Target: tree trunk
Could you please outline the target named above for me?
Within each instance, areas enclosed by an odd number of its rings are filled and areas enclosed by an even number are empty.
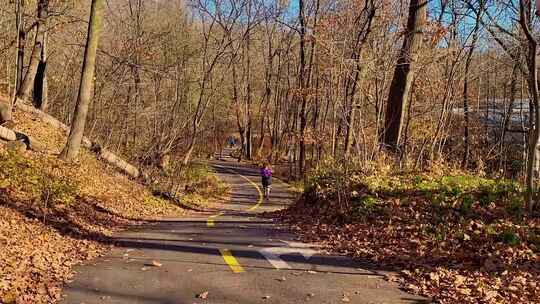
[[[60,156],[63,160],[73,160],[78,156],[85,127],[87,113],[92,96],[95,70],[96,58],[98,43],[102,27],[104,0],[92,0],[91,13],[88,29],[88,33],[84,56],[79,92],[73,121],[67,143]]]
[[[539,170],[539,155],[537,155],[540,144],[540,109],[539,105],[540,101],[538,79],[538,62],[537,58],[538,42],[531,31],[532,22],[531,19],[531,0],[520,0],[519,4],[520,8],[520,22],[521,28],[527,38],[528,46],[528,54],[527,58],[529,91],[532,98],[530,102],[530,123],[531,127],[529,131],[529,136],[528,157],[526,177],[526,201],[529,207],[529,211],[532,213],[534,209],[534,198],[537,191],[537,182]]]
[[[195,140],[196,139],[192,138],[189,143],[188,148],[184,156],[183,161],[182,160],[183,165],[187,165],[191,159],[192,154],[194,150],[195,144]]]
[[[353,139],[354,127],[356,115],[357,105],[355,101],[355,97],[361,85],[363,74],[365,72],[361,65],[362,53],[364,44],[371,32],[371,28],[376,9],[372,2],[368,5],[367,3],[365,9],[367,14],[365,23],[361,26],[357,23],[358,30],[354,44],[352,58],[355,62],[355,70],[353,80],[347,78],[345,90],[345,105],[347,106],[346,123],[346,135],[344,141],[344,156],[349,157]]]
[[[344,157],[348,159],[350,152],[352,144],[352,139],[354,130],[355,118],[357,105],[355,104],[354,97],[353,97],[350,102],[347,116],[346,121],[346,133],[344,143]]]
[[[425,23],[427,16],[427,0],[411,0],[409,6],[409,14],[405,36],[394,73],[393,79],[390,88],[386,112],[385,123],[385,128],[383,131],[383,144],[392,150],[398,151],[401,138],[406,107],[411,86],[414,75],[413,70],[413,65],[416,60],[418,47],[421,43]]]
[[[476,40],[477,39],[473,38],[473,44],[471,45],[467,55],[465,67],[465,76],[463,90],[463,97],[464,119],[465,120],[464,127],[464,153],[462,161],[462,168],[468,168],[469,164],[470,146],[469,125],[470,127],[469,108],[469,75],[470,67],[475,46]],[[476,38],[476,31],[474,36]]]
[[[17,93],[17,97],[28,101],[31,97],[31,91],[34,87],[34,84],[38,70],[42,57],[42,53],[44,45],[46,28],[46,21],[48,16],[48,12],[49,0],[39,0],[38,4],[37,13],[38,17],[34,48],[33,48],[28,69],[25,75],[21,85]]]
[[[12,121],[12,104],[16,99],[16,93],[19,89],[22,82],[22,76],[24,60],[24,51],[25,35],[23,19],[24,13],[24,0],[18,0],[16,3],[16,20],[17,42],[17,52],[15,60],[16,61],[15,76],[15,89],[10,102],[6,103],[0,102],[0,124],[3,124]]]
[[[500,158],[499,165],[500,169],[506,170],[506,160],[507,148],[505,144],[508,131],[510,129],[513,112],[516,99],[517,91],[517,79],[518,67],[519,69],[518,63],[515,63],[512,72],[510,83],[510,90],[509,105],[505,110],[503,122],[501,126],[501,135],[499,140],[500,142]],[[522,100],[519,101],[522,103]]]
[[[35,107],[45,112],[47,108],[48,104],[48,91],[47,68],[47,33],[44,33],[44,37],[43,46],[41,52],[41,56],[37,71],[36,78],[34,83],[33,96],[33,103]]]
[[[298,172],[301,177],[304,177],[305,169],[306,148],[305,139],[305,131],[307,124],[307,116],[306,112],[307,104],[307,95],[305,91],[305,37],[306,31],[304,5],[304,0],[299,0],[299,10],[300,32],[300,56],[299,79],[301,100],[300,119],[299,145],[300,151],[299,150],[298,166]]]
[[[20,89],[22,82],[23,78],[24,58],[25,47],[26,39],[26,33],[24,27],[24,12],[25,0],[19,0],[17,3],[17,28],[18,34],[17,41],[18,39],[17,50],[17,64],[16,71],[17,69],[16,84],[16,93]]]
[[[480,25],[482,15],[483,7],[483,3],[481,0],[480,4],[481,6],[479,12],[477,12],[476,17],[472,38],[471,44],[468,51],[466,59],[465,68],[465,75],[463,91],[463,95],[464,117],[465,121],[464,130],[464,153],[462,162],[462,166],[467,169],[469,165],[470,149],[470,136],[469,132],[470,122],[469,108],[470,110],[469,97],[469,87],[470,77],[469,73],[473,55],[475,50],[478,39],[478,33]]]
[[[12,121],[12,108],[10,103],[4,102],[0,102],[0,125]]]

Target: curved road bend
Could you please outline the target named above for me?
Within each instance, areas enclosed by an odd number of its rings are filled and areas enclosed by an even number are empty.
[[[94,264],[78,267],[76,278],[65,287],[62,303],[84,304],[105,303],[191,304],[198,303],[219,304],[286,303],[424,303],[423,299],[400,291],[397,287],[382,280],[376,269],[366,265],[361,265],[345,257],[329,255],[318,251],[316,247],[295,242],[295,238],[280,225],[269,220],[257,218],[256,213],[284,208],[292,199],[291,193],[279,182],[274,184],[269,202],[261,201],[258,170],[238,166],[234,161],[214,163],[214,167],[220,177],[231,186],[231,201],[220,205],[208,212],[189,218],[163,220],[138,230],[122,232],[115,237],[118,243],[110,255],[97,260]],[[162,267],[151,266],[152,261],[158,261]]]

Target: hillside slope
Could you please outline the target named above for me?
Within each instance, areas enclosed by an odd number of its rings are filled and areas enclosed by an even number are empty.
[[[16,111],[14,117],[16,125],[14,129],[32,136],[47,146],[44,152],[23,151],[0,140],[0,303],[50,303],[59,299],[62,284],[72,275],[72,266],[100,255],[107,250],[107,237],[116,229],[129,224],[136,224],[137,220],[162,217],[176,217],[185,215],[186,211],[172,202],[154,197],[149,189],[127,178],[98,160],[91,151],[83,150],[76,164],[60,161],[57,156],[66,140],[64,132],[50,127],[32,114]]]

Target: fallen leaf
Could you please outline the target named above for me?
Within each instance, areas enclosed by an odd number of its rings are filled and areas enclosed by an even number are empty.
[[[207,291],[205,291],[201,293],[196,295],[197,298],[203,299],[207,299],[208,297],[209,292]]]
[[[162,264],[160,262],[153,260],[151,264],[151,266],[160,267],[162,267]]]
[[[454,278],[454,282],[455,286],[460,286],[464,284],[466,280],[466,277],[465,277],[461,275],[455,275]]]

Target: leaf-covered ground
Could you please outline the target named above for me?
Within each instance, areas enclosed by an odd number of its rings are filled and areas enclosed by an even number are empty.
[[[385,268],[395,269],[397,275],[388,276],[389,280],[399,282],[403,288],[410,292],[427,296],[441,303],[540,303],[540,261],[538,255],[540,243],[540,219],[528,217],[523,207],[519,186],[510,181],[488,179],[457,173],[451,175],[437,174],[409,174],[397,175],[366,173],[359,171],[344,172],[339,168],[319,172],[310,180],[301,199],[289,209],[269,216],[277,216],[290,223],[292,227],[305,241],[320,242],[332,250],[366,260]]]
[[[140,220],[164,217],[177,217],[186,215],[186,209],[171,201],[154,196],[150,190],[120,174],[100,161],[90,152],[83,150],[77,163],[61,162],[57,156],[66,140],[65,135],[59,130],[53,129],[30,114],[17,111],[15,115],[16,129],[34,137],[46,145],[47,149],[44,153],[10,151],[0,141],[0,303],[55,303],[60,297],[62,284],[72,276],[72,267],[107,252],[108,238],[115,229],[138,224]],[[191,200],[200,199],[201,195],[192,195]]]
[[[47,303],[56,301],[60,298],[62,285],[72,274],[72,266],[100,255],[105,251],[106,247],[98,242],[78,238],[58,232],[55,228],[44,224],[38,219],[32,219],[11,208],[0,205],[0,256],[0,303]]]

